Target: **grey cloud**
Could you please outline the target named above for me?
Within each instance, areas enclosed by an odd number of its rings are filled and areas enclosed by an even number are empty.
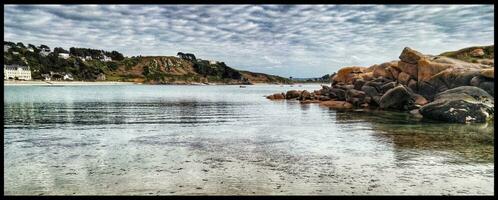
[[[202,58],[225,61],[229,65],[242,69],[296,77],[320,76],[337,70],[341,67],[351,65],[367,66],[396,59],[404,46],[409,46],[425,53],[435,54],[472,45],[486,45],[494,43],[494,7],[490,5],[367,5],[363,6],[349,5],[97,5],[65,5],[61,6],[15,5],[5,5],[4,18],[5,40],[36,44],[44,44],[54,47],[60,46],[66,48],[74,46],[112,50],[117,50],[129,56],[136,55],[175,55],[179,51],[191,52]]]

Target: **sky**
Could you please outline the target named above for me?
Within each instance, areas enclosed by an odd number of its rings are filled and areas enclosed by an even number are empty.
[[[117,50],[126,56],[151,55],[173,56],[180,52],[192,53],[201,59],[222,61],[233,68],[290,77],[318,77],[332,73],[345,66],[368,66],[398,59],[399,55],[404,47],[409,47],[426,54],[436,54],[472,46],[494,44],[494,5],[285,5],[4,5],[4,40],[36,45],[45,44],[51,48],[58,47],[76,47],[102,49],[108,51]]]

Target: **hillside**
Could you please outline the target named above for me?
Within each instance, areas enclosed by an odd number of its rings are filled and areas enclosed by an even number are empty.
[[[112,71],[107,74],[107,80],[120,81],[142,82],[154,84],[167,83],[174,83],[178,84],[187,83],[213,83],[236,84],[271,83],[290,83],[289,79],[277,76],[246,71],[240,71],[227,66],[222,62],[210,63],[209,61],[197,59],[195,60],[187,60],[171,56],[147,56],[145,57],[139,57],[127,58],[122,61],[116,70]]]
[[[240,84],[244,83],[239,72],[231,68],[222,63],[211,64],[207,61],[197,60],[187,60],[172,56],[146,56],[144,57],[137,57],[127,58],[120,62],[117,69],[107,74],[108,80],[142,82],[154,84],[167,83],[214,83]]]
[[[258,73],[247,71],[239,71],[242,75],[242,77],[248,80],[252,83],[290,83],[291,81],[289,79],[278,76],[265,74],[263,73]]]
[[[239,71],[228,66],[223,62],[202,60],[197,58],[192,54],[188,54],[178,53],[178,57],[172,56],[152,56],[124,57],[121,53],[115,51],[109,52],[101,50],[78,48],[71,47],[69,52],[59,47],[52,52],[48,46],[44,45],[36,46],[29,44],[27,48],[23,43],[4,42],[4,64],[8,65],[12,64],[25,65],[30,66],[33,79],[41,79],[48,74],[73,74],[74,80],[91,81],[99,80],[132,82],[156,84],[178,84],[201,83],[236,84],[269,83],[290,83],[289,79],[277,76],[245,71]],[[67,53],[66,57],[60,56]]]
[[[444,56],[461,60],[467,62],[485,64],[487,65],[494,64],[494,45],[489,45],[491,46],[477,46],[465,48],[456,51],[452,51],[441,53],[440,56]]]

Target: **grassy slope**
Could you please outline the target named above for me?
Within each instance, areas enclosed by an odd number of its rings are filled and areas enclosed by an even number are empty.
[[[452,51],[441,53],[440,56],[445,56],[461,60],[468,62],[477,62],[478,59],[494,59],[494,45],[489,45],[491,46],[480,46],[470,47],[462,49],[456,51]],[[470,55],[470,52],[477,48],[481,48],[483,49],[485,53],[483,57],[475,57]]]
[[[180,59],[173,56],[149,56],[143,57],[127,58],[119,64],[118,70],[110,71],[106,74],[106,79],[110,81],[127,81],[153,83],[201,83],[214,83],[237,84],[243,84],[243,80],[228,79],[224,79],[218,76],[210,76],[197,73],[192,62]],[[241,75],[252,83],[286,83],[290,81],[285,78],[277,76],[260,73],[256,73],[247,71],[239,71]],[[144,70],[149,69],[149,75],[144,77]],[[211,67],[215,68],[219,66],[213,64]]]

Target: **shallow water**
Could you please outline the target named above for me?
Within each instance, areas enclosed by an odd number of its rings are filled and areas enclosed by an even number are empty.
[[[320,89],[319,85],[288,86],[256,85],[243,88],[236,86],[195,86],[113,85],[109,86],[70,86],[58,87],[36,86],[4,86],[4,170],[5,194],[56,195],[60,194],[79,195],[95,194],[138,195],[257,194],[440,194],[446,195],[475,194],[494,194],[494,124],[451,124],[422,121],[407,114],[386,112],[336,111],[313,104],[301,104],[295,101],[269,101],[262,96],[292,89]]]

